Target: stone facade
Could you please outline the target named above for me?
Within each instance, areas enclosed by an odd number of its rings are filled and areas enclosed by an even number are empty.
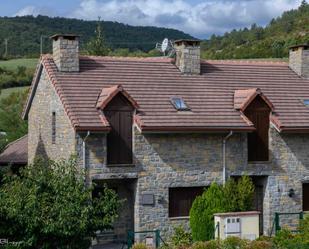
[[[29,114],[29,142],[28,147],[29,163],[33,160],[34,156],[39,154],[55,160],[62,158],[67,158],[72,154],[77,154],[81,168],[85,165],[89,176],[88,180],[109,184],[109,186],[117,188],[122,198],[127,199],[119,219],[115,224],[115,231],[120,239],[124,239],[126,230],[134,228],[135,231],[154,229],[160,229],[164,237],[171,233],[175,224],[182,224],[188,227],[188,217],[169,218],[168,206],[169,198],[169,188],[176,187],[208,186],[213,182],[222,183],[222,142],[227,133],[215,134],[141,134],[137,128],[133,128],[133,146],[134,164],[130,166],[106,166],[106,157],[107,149],[105,133],[90,133],[86,141],[86,153],[84,161],[83,148],[83,141],[87,133],[76,133],[72,127],[60,100],[51,83],[48,82],[46,72],[43,70]],[[275,212],[298,212],[302,210],[302,182],[309,182],[309,134],[279,134],[272,126],[269,132],[270,142],[270,160],[266,163],[247,163],[247,133],[235,133],[227,142],[226,158],[227,172],[229,176],[237,176],[245,174],[253,176],[262,176],[265,181],[263,197],[263,207],[264,233],[268,234],[272,226]],[[142,205],[142,194],[154,194],[154,205]],[[52,112],[56,112],[56,143],[52,143]],[[296,196],[288,197],[289,189],[294,189]]]
[[[300,76],[305,78],[309,79],[309,46],[300,46],[298,47],[297,47],[290,49],[289,56],[289,67]]]
[[[78,72],[79,70],[79,38],[76,36],[54,36],[53,39],[53,58],[57,67],[59,71],[66,72]]]
[[[200,46],[199,42],[191,42],[193,43],[188,45],[186,41],[178,41],[180,42],[176,42],[174,46],[176,51],[176,65],[183,74],[200,74]]]
[[[55,160],[68,158],[70,155],[75,153],[75,132],[71,125],[70,121],[65,112],[59,97],[53,86],[49,81],[45,71],[43,69],[39,82],[28,117],[28,160],[30,164],[36,155],[39,155],[50,158]],[[52,113],[55,112],[56,118],[56,123],[55,144],[52,140]]]
[[[266,176],[266,182],[263,205],[264,215],[264,233],[268,234],[273,224],[275,212],[302,212],[302,182],[309,182],[309,153],[307,149],[309,145],[309,134],[279,134],[273,126],[269,132],[270,141],[270,145],[269,149],[270,153],[270,160],[266,163],[246,163],[244,168],[231,169],[229,164],[229,171],[230,175],[241,175],[245,173],[252,176]],[[295,189],[295,196],[291,198],[288,194],[290,189]]]
[[[172,187],[208,186],[214,181],[222,183],[222,141],[225,134],[142,134],[135,128],[134,133],[134,166],[120,167],[106,165],[106,136],[102,134],[92,134],[87,141],[87,166],[92,180],[121,179],[136,179],[134,207],[134,230],[160,229],[165,236],[172,232],[173,226],[177,224],[182,224],[188,227],[188,217],[180,217],[172,218],[168,217],[168,190]],[[266,163],[247,163],[247,137],[245,133],[236,133],[227,141],[227,171],[230,176],[237,176],[245,174],[253,176],[262,176],[265,181],[263,209],[264,233],[268,234],[272,226],[275,212],[298,212],[302,210],[302,182],[309,181],[309,156],[307,150],[309,143],[309,135],[299,134],[280,134],[273,128],[270,128],[270,160]],[[155,198],[155,205],[141,205],[141,198],[144,193],[153,194]],[[287,194],[292,187],[295,191],[295,196],[291,198]],[[78,137],[78,147],[81,151],[82,140]]]

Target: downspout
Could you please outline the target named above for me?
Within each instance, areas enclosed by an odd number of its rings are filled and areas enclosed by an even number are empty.
[[[86,141],[87,139],[90,135],[90,131],[87,131],[87,133],[85,137],[83,139],[83,146],[82,144],[83,148],[83,169],[86,171],[86,166],[87,168],[86,161]],[[87,176],[86,174],[86,178],[85,181],[87,181]],[[84,173],[88,174],[87,173],[87,172]]]
[[[226,143],[229,138],[233,135],[233,131],[231,130],[227,136],[223,138],[223,165],[222,175],[223,181],[223,185],[225,185],[226,181]]]

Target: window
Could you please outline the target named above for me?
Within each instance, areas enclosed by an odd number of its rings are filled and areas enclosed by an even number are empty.
[[[309,183],[303,183],[303,189],[302,194],[303,196],[302,195],[303,203],[303,211],[309,211]]]
[[[171,103],[172,103],[176,110],[181,111],[189,111],[190,109],[186,104],[182,98],[180,97],[172,97],[171,99]]]
[[[132,135],[133,113],[134,109],[125,97],[120,93],[115,96],[113,100],[112,99],[106,108],[105,107],[104,113],[111,127],[111,131],[107,134],[107,165],[133,164],[132,145]]]
[[[245,114],[251,121],[256,129],[256,131],[249,133],[247,138],[248,140],[248,161],[254,162],[265,161],[269,161],[269,123],[270,109],[268,105],[264,101],[261,97],[257,97],[249,106],[246,110]]]
[[[52,112],[52,144],[55,144],[56,140],[56,113],[54,112]]]
[[[177,188],[169,188],[169,217],[178,217],[189,216],[189,212],[191,208],[193,202],[197,196],[202,194],[204,190],[204,187],[181,187]]]
[[[309,107],[309,99],[305,99],[304,101],[303,99],[303,103],[308,107]]]

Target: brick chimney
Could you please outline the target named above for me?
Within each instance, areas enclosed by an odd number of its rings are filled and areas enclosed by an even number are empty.
[[[79,70],[79,36],[71,34],[57,34],[50,37],[53,41],[53,59],[59,71],[64,72],[78,72]]]
[[[176,40],[174,43],[174,47],[176,51],[176,65],[183,74],[191,74],[196,75],[200,74],[200,41],[198,40],[187,40],[183,39],[181,40]]]
[[[290,47],[289,54],[289,67],[296,73],[300,76],[304,78],[309,79],[309,44],[304,44],[306,45],[299,45]]]

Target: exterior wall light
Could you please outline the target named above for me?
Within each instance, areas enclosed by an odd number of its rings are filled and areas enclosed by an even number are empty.
[[[290,190],[289,188],[288,196],[292,198],[293,197],[295,196],[295,190],[291,188]]]

